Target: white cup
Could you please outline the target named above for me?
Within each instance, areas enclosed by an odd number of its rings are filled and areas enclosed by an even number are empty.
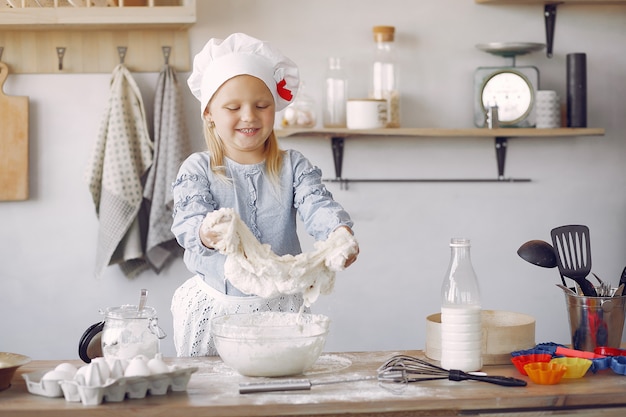
[[[380,99],[352,99],[347,101],[347,110],[346,114],[347,118],[347,127],[350,129],[370,129],[383,128],[386,126],[387,118],[387,104],[386,100]]]
[[[536,128],[556,128],[560,127],[560,101],[556,91],[548,90],[540,90],[536,92],[535,116],[536,114]]]

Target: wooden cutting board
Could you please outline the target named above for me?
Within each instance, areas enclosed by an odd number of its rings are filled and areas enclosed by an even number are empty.
[[[8,66],[0,61],[0,201],[9,201],[26,200],[28,196],[28,136],[29,114],[29,99],[25,96],[9,96],[4,94],[3,86],[8,74]]]

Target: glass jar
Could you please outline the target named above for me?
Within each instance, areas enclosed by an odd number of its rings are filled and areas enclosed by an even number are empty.
[[[470,239],[454,238],[450,242],[451,255],[447,273],[442,285],[441,296],[441,366],[446,369],[460,370],[466,372],[479,371],[482,367],[482,314],[478,281],[472,265],[470,254]]]
[[[324,127],[346,127],[346,111],[348,91],[348,81],[341,65],[341,59],[337,57],[329,57],[329,64],[325,80],[325,99],[323,111],[323,123]]]
[[[284,127],[297,127],[310,128],[315,127],[317,121],[315,105],[315,101],[306,93],[306,86],[304,82],[301,82],[294,102],[287,106],[284,111],[281,125]]]
[[[151,360],[159,351],[159,341],[167,336],[158,325],[158,321],[155,308],[145,306],[141,312],[136,305],[124,305],[117,307],[110,307],[102,312],[105,316],[105,321],[101,337],[102,352],[105,359],[124,359],[129,360],[138,355],[144,355]]]
[[[396,128],[400,127],[400,96],[398,84],[398,77],[394,45],[395,26],[375,26],[373,29],[375,44],[375,48],[372,69],[372,81],[370,94],[370,98],[387,100],[388,115],[386,127],[392,128]]]

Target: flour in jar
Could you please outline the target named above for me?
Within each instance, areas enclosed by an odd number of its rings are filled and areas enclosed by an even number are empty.
[[[344,228],[339,228],[332,232],[326,241],[315,242],[313,251],[294,255],[276,255],[268,244],[261,244],[232,208],[223,208],[207,214],[201,227],[221,234],[221,238],[214,248],[227,256],[224,268],[225,278],[242,291],[249,294],[254,294],[264,298],[270,298],[282,295],[302,294],[305,306],[311,306],[321,294],[329,294],[334,286],[335,273],[344,269],[346,260],[358,251],[358,245],[353,235]]]

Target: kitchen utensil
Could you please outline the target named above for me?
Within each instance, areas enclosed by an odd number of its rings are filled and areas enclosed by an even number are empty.
[[[140,300],[138,306],[138,312],[141,312],[145,307],[147,300],[147,289],[141,289]]]
[[[577,295],[575,291],[572,290],[572,289],[561,284],[556,284],[559,288],[563,289],[563,290],[566,294]]]
[[[529,363],[546,362],[550,362],[552,358],[552,355],[548,353],[535,353],[533,354],[513,356],[509,359],[517,369],[522,375],[527,376],[527,372],[524,368],[525,365]]]
[[[626,356],[626,349],[614,348],[612,348],[604,346],[602,346],[594,348],[594,353],[599,354],[597,355],[614,356]]]
[[[596,290],[598,294],[599,297],[610,297],[612,292],[612,288],[611,284],[602,280],[594,273],[592,273],[592,274],[600,284],[598,288]]]
[[[6,64],[0,62],[0,201],[7,201],[26,200],[28,196],[28,152],[29,100],[27,96],[6,96],[3,91],[3,86],[9,72]]]
[[[557,363],[536,362],[538,363],[530,363],[525,365],[524,368],[527,374],[534,383],[544,385],[552,385],[560,382],[567,370],[566,365]]]
[[[557,257],[553,246],[547,242],[540,240],[531,240],[521,245],[517,252],[520,257],[530,263],[546,268],[554,268],[558,266]],[[561,273],[561,280],[564,287],[566,284],[563,276]]]
[[[592,361],[588,359],[583,358],[563,357],[559,357],[551,359],[550,363],[557,363],[562,364],[566,366],[566,371],[562,378],[570,379],[574,379],[583,377],[587,372],[592,365]]]
[[[615,291],[612,296],[614,297],[618,297],[623,295],[623,292],[626,284],[623,283],[619,285],[619,286]]]
[[[369,377],[362,377],[351,379],[347,378],[345,379],[313,381],[309,379],[293,379],[245,383],[239,384],[239,393],[244,394],[265,392],[284,391],[307,390],[311,390],[312,386],[335,384],[342,383],[357,382],[375,379],[377,379],[377,376],[371,376]]]
[[[297,375],[311,368],[317,360],[324,347],[329,330],[330,318],[320,314],[301,314],[294,312],[258,312],[243,314],[228,314],[214,318],[211,322],[211,331],[217,352],[226,365],[245,376],[273,377]]]
[[[581,225],[567,225],[552,229],[551,234],[554,248],[557,254],[557,265],[561,274],[576,281],[581,288],[585,296],[597,297],[597,293],[594,286],[586,278],[591,270],[591,258],[589,230],[587,226]]]
[[[565,293],[565,297],[571,335],[571,344],[574,349],[585,351],[592,351],[599,346],[613,347],[618,348],[621,344],[626,311],[626,296],[604,297],[593,297],[573,295]]]
[[[626,284],[626,266],[622,272],[618,285]]]
[[[540,240],[531,240],[521,245],[517,252],[520,257],[528,262],[541,267],[548,268],[553,268],[557,267],[557,258],[553,246],[547,242]]]
[[[453,369],[449,370],[440,367],[418,358],[406,355],[395,355],[378,368],[378,379],[382,382],[407,383],[441,379],[448,379],[452,381],[457,381],[472,380],[485,382],[503,386],[527,386],[526,381],[510,377],[498,376],[494,376],[472,373],[466,373],[462,371]]]

